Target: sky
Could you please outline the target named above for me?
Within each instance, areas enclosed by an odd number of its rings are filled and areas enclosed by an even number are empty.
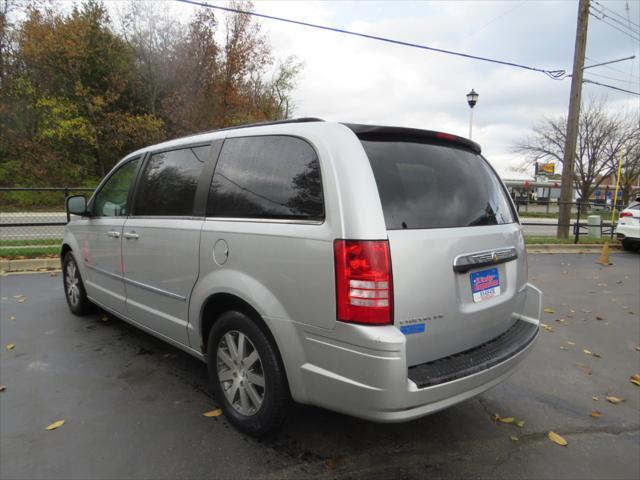
[[[515,170],[522,165],[524,158],[512,152],[513,145],[527,137],[532,126],[545,118],[567,115],[570,79],[554,80],[541,73],[467,59],[269,20],[260,19],[263,30],[269,37],[274,56],[283,59],[293,54],[304,66],[293,93],[296,117],[311,116],[333,121],[367,123],[421,128],[468,136],[470,110],[465,95],[473,88],[480,96],[474,111],[473,139],[482,145],[483,153],[504,178],[520,178],[524,174]],[[572,71],[578,0],[554,1],[515,0],[501,1],[367,1],[288,1],[258,0],[254,2],[256,12],[324,25],[548,69]],[[640,46],[638,42],[590,15],[587,46],[587,65],[635,55],[636,59],[586,70],[585,78],[640,92]],[[611,111],[628,110],[640,116],[640,97],[584,83],[583,100],[593,98],[603,100]],[[599,4],[619,14],[618,20],[626,23],[628,4],[630,21],[640,25],[640,1],[597,0]],[[165,0],[160,4],[185,20],[198,8]],[[208,1],[225,7],[227,2]]]

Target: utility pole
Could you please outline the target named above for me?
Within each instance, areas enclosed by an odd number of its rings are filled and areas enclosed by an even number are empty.
[[[571,215],[571,208],[576,147],[579,125],[584,62],[586,46],[590,0],[579,0],[577,25],[574,55],[574,60],[570,95],[570,99],[563,161],[559,215],[557,233],[557,238],[568,238]]]

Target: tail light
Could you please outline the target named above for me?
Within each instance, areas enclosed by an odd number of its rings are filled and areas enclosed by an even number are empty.
[[[624,211],[620,213],[619,218],[627,217],[631,217],[633,216],[631,212],[624,212]]]
[[[335,240],[334,249],[336,284],[337,319],[345,322],[376,325],[387,325],[393,323],[393,297],[392,278],[390,254],[388,241]]]

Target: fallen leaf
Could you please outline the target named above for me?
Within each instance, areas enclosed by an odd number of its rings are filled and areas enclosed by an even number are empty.
[[[570,313],[575,313],[577,312],[573,309],[570,309]]]
[[[553,308],[546,308],[545,307],[544,312],[548,314],[552,314],[556,312],[555,311]]]
[[[599,400],[599,397],[594,395],[593,397],[592,395],[592,400],[597,401]]]
[[[218,408],[215,409],[204,413],[202,415],[206,417],[217,417],[221,415],[222,413],[222,409]]]
[[[569,444],[568,443],[563,437],[552,431],[551,430],[548,434],[548,438],[553,442],[561,446],[566,446]]]
[[[0,385],[0,392],[4,392],[6,390],[6,386],[4,385]]]
[[[15,348],[15,344],[11,343],[12,344],[7,344],[6,346],[6,350],[9,351],[13,350]]]
[[[20,298],[18,300],[19,303],[24,303],[26,300],[26,298],[24,297]]]
[[[640,346],[636,346],[635,349],[636,351],[640,352]]]
[[[596,315],[596,320],[602,321],[603,319],[604,321],[603,317],[597,316]]]
[[[563,318],[558,318],[560,319],[556,319],[556,322],[561,323],[559,324],[567,325],[567,323],[565,319]]]
[[[630,377],[630,382],[637,386],[640,386],[640,374],[635,374]]]
[[[545,330],[549,332],[553,332],[553,327],[544,323],[540,323],[540,326]]]
[[[598,418],[601,417],[602,413],[599,411],[595,410],[591,412],[590,416],[594,418]]]
[[[587,349],[583,349],[583,352],[588,355],[592,355],[592,352],[591,351]]]
[[[575,346],[575,343],[571,341],[567,341],[567,344],[571,346]]]
[[[615,396],[607,396],[606,399],[611,403],[615,405],[619,404],[625,401],[626,400]]]
[[[54,430],[60,427],[65,424],[65,420],[59,420],[55,422],[48,426],[47,426],[45,430],[49,431]]]
[[[506,418],[499,417],[497,420],[502,423],[509,424],[513,423],[515,420],[515,418],[513,417],[504,417]]]
[[[525,424],[525,421],[523,420],[521,420],[516,422],[516,426],[519,428],[523,428]]]
[[[9,320],[14,321],[16,320],[16,318],[13,314],[12,316],[10,316]]]
[[[509,438],[513,441],[519,441],[519,438],[516,436],[512,436]]]
[[[622,280],[619,280],[615,283],[620,284],[624,283],[623,282]]]
[[[575,365],[582,370],[588,375],[590,375],[593,373],[592,369],[581,363],[576,363]]]
[[[20,295],[15,295],[12,297],[18,299],[24,297],[24,295],[22,294],[18,294]]]

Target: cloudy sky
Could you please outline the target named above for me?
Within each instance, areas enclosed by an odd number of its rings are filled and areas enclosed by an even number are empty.
[[[444,131],[464,136],[468,135],[469,111],[465,96],[472,87],[481,95],[475,109],[473,138],[482,145],[484,153],[504,177],[519,177],[512,169],[522,163],[522,159],[510,151],[512,145],[527,135],[529,128],[543,117],[567,114],[570,80],[555,81],[540,73],[471,60],[268,20],[259,20],[269,37],[276,57],[294,55],[305,64],[294,93],[296,116],[314,116],[330,120],[407,126]],[[257,12],[493,58],[548,69],[572,69],[578,1],[510,1],[285,1],[257,0],[254,7]],[[590,16],[586,65],[636,55],[634,60],[588,70],[587,78],[640,92],[640,53],[637,41]],[[640,98],[586,83],[582,98],[605,98],[609,109],[628,109],[640,113]],[[597,1],[626,19],[628,4],[630,21],[640,25],[640,1]],[[196,7],[164,2],[186,19]],[[213,4],[227,5],[223,2],[208,1]]]

